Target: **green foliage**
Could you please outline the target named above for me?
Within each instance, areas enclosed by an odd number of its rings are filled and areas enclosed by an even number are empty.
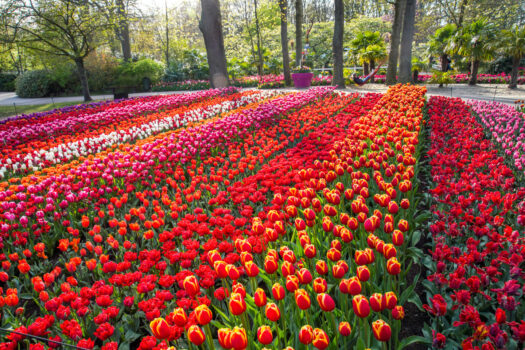
[[[452,83],[455,81],[452,77],[453,71],[445,72],[440,71],[436,70],[432,70],[433,73],[432,77],[429,82],[433,84],[447,85]]]
[[[451,53],[456,53],[470,60],[485,61],[492,59],[495,52],[497,39],[497,34],[495,26],[486,19],[482,18],[465,26],[455,33],[447,46],[447,50]]]
[[[209,69],[205,52],[203,52],[197,49],[186,49],[177,57],[170,61],[170,63],[163,77],[163,81],[168,82],[181,81],[190,79],[195,80],[208,79]]]
[[[117,72],[119,65],[119,61],[115,57],[101,53],[92,53],[86,58],[85,63],[86,70],[88,71],[88,80],[91,91],[101,91],[105,90],[109,87],[114,86],[117,78]]]
[[[508,30],[503,30],[501,34],[502,39],[500,42],[500,50],[506,55],[520,59],[525,55],[525,26],[521,26],[515,25],[512,29]]]
[[[454,35],[456,31],[456,26],[453,24],[448,24],[435,31],[434,35],[433,35],[428,38],[428,50],[430,54],[434,54],[440,56],[447,53],[447,47],[449,44],[449,42]]]
[[[351,51],[354,56],[360,61],[369,62],[373,62],[381,59],[386,57],[386,47],[384,41],[380,35],[379,31],[374,32],[366,31],[358,32],[355,37],[351,42]]]
[[[311,68],[303,65],[304,66],[297,66],[292,69],[292,73],[311,73]]]
[[[145,78],[149,79],[153,84],[159,81],[164,71],[163,65],[151,59],[144,58],[133,62],[126,62],[120,65],[117,70],[117,75],[116,84],[120,86],[140,86]]]
[[[31,98],[44,97],[49,95],[53,88],[54,83],[51,76],[49,72],[45,70],[35,70],[33,71],[29,71],[22,74],[16,79],[16,93],[19,97],[26,98]]]
[[[15,82],[16,76],[15,74],[5,73],[0,73],[0,91],[7,91],[12,92],[10,91],[15,91]]]

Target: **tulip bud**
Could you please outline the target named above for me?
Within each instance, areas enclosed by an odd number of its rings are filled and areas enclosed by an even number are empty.
[[[357,295],[353,298],[352,302],[354,313],[359,317],[363,318],[367,317],[370,313],[370,306],[368,301],[365,296],[361,295]]]
[[[188,334],[188,338],[191,342],[197,346],[199,346],[205,342],[206,337],[202,329],[197,325],[194,325],[190,326],[187,332]]]
[[[268,319],[273,322],[277,322],[280,318],[281,315],[280,310],[276,304],[274,303],[268,303],[266,306],[265,310],[265,314]]]
[[[322,350],[328,347],[330,341],[328,336],[324,330],[317,328],[315,328],[313,334],[313,340],[312,342],[313,346],[320,350]]]
[[[334,225],[330,218],[331,217],[325,216],[322,221],[322,227],[324,231],[328,233],[328,232],[332,232],[333,228],[334,230]]]
[[[358,276],[359,281],[364,282],[368,281],[370,277],[370,272],[367,266],[358,266],[356,272],[357,278]]]
[[[274,298],[274,299],[278,301],[283,299],[285,296],[285,291],[283,287],[278,283],[275,283],[272,287],[272,294]]]
[[[383,297],[385,301],[386,307],[386,308],[391,309],[393,309],[397,304],[398,299],[397,298],[396,294],[393,292],[392,291],[385,293],[385,295]]]
[[[236,281],[240,278],[240,271],[234,265],[230,264],[226,266],[226,271],[228,272],[228,276],[231,280]]]
[[[267,302],[267,297],[264,290],[260,288],[257,288],[254,295],[254,304],[255,302],[256,306],[261,307],[265,306]]]
[[[311,273],[308,269],[304,268],[302,268],[297,272],[297,276],[300,284],[308,284],[311,282],[313,278]]]
[[[315,246],[311,244],[305,244],[304,249],[304,253],[307,258],[311,259],[315,257],[317,252],[317,250]]]
[[[203,304],[202,304],[195,308],[194,314],[195,312],[195,317],[197,321],[200,325],[206,325],[211,321],[213,316],[212,312],[208,307],[207,305]]]
[[[400,231],[405,232],[407,232],[409,229],[409,224],[407,220],[401,219],[398,223],[398,227]]]
[[[341,259],[341,251],[335,248],[330,248],[327,252],[327,258],[331,261],[337,261]]]
[[[180,327],[184,327],[186,324],[188,319],[186,314],[183,308],[182,307],[179,307],[175,308],[172,314],[172,318],[175,324]]]
[[[246,303],[244,299],[241,294],[237,293],[232,293],[229,303],[229,308],[230,312],[234,315],[241,315],[246,309]]]
[[[273,337],[272,332],[270,327],[266,325],[265,325],[258,327],[257,334],[257,338],[260,343],[264,345],[267,345],[273,342]]]
[[[382,253],[387,260],[393,257],[396,257],[397,253],[397,251],[393,244],[385,244],[382,250]]]
[[[314,332],[313,328],[309,325],[306,325],[302,327],[299,332],[299,339],[301,343],[306,345],[310,344],[313,340],[314,336]]]
[[[200,287],[198,282],[195,276],[191,275],[186,277],[183,281],[183,286],[187,294],[193,297],[194,296],[200,291]]]
[[[219,278],[227,278],[228,276],[228,271],[226,270],[226,266],[228,265],[225,261],[219,260],[217,261],[215,261],[214,266],[215,271],[217,274]]]
[[[315,278],[313,282],[313,288],[316,293],[322,293],[326,292],[327,288],[327,284],[326,280],[320,277],[316,278]]]
[[[380,319],[381,320],[377,320],[372,323],[372,328],[374,336],[378,341],[382,341],[385,342],[389,340],[391,336],[391,329],[389,325],[384,321]]]
[[[228,335],[230,347],[228,348],[232,348],[235,350],[242,350],[246,348],[248,344],[247,336],[246,334],[246,330],[243,328],[238,327],[234,327],[234,329],[230,331]]]
[[[252,261],[247,261],[244,266],[245,268],[246,273],[248,277],[254,277],[258,275],[259,273],[259,269],[257,265]]]
[[[308,294],[304,289],[297,289],[294,294],[296,303],[298,307],[302,310],[305,310],[310,308],[311,304],[310,296]]]
[[[328,267],[325,261],[323,260],[318,260],[316,263],[316,272],[320,275],[326,275],[328,272]]]
[[[278,269],[278,265],[277,260],[273,257],[269,255],[267,255],[265,259],[264,266],[265,272],[271,275],[272,274]]]
[[[286,278],[286,284],[285,282],[286,290],[291,293],[295,291],[295,290],[299,288],[299,280],[297,276],[293,275],[288,275]]]
[[[404,234],[400,231],[395,229],[392,235],[392,242],[395,246],[399,246],[403,245],[404,239]]]
[[[398,261],[395,257],[391,258],[387,261],[387,272],[392,275],[398,275],[400,272],[401,267],[399,262]]]
[[[364,250],[356,250],[354,254],[356,264],[360,266],[365,265],[369,263],[369,259],[368,256]]]
[[[303,219],[297,218],[295,220],[295,227],[297,231],[301,231],[306,229],[306,223]]]
[[[331,296],[325,293],[321,293],[317,295],[317,300],[320,307],[323,311],[328,312],[332,312],[335,307],[335,303]]]
[[[370,296],[370,305],[371,309],[375,312],[380,312],[386,308],[386,304],[382,294],[378,293],[375,293]]]
[[[171,333],[170,327],[164,318],[155,318],[154,320],[150,322],[150,328],[152,332],[152,333],[155,337],[156,338],[160,340],[167,339],[170,337]]]
[[[344,229],[341,229],[340,236],[344,243],[350,243],[354,238],[354,237],[351,231],[346,228],[342,228]]]
[[[403,319],[405,315],[403,306],[399,305],[397,305],[392,309],[391,314],[392,312],[392,317],[396,320],[401,320]]]
[[[346,322],[340,322],[338,329],[340,334],[345,337],[350,335],[351,333],[351,327],[349,323],[349,322],[344,321]]]
[[[405,198],[401,200],[400,205],[404,210],[405,208],[405,210],[409,208],[410,204],[409,200]]]

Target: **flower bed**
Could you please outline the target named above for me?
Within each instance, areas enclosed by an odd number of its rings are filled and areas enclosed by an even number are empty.
[[[396,86],[384,96],[337,95],[324,87],[228,107],[232,110],[215,109],[203,119],[111,149],[61,167],[48,167],[35,176],[13,177],[0,184],[0,227],[3,251],[0,278],[6,288],[1,291],[4,315],[1,326],[85,348],[113,349],[118,346],[144,349],[167,348],[168,342],[182,348],[189,344],[239,349],[247,347],[312,345],[319,349],[336,344],[347,347],[376,347],[387,340],[395,348],[404,304],[412,290],[404,281],[405,267],[415,255],[411,246],[414,208],[413,176],[417,170],[418,140],[425,88]],[[35,342],[22,335],[10,334],[2,346],[11,348]]]
[[[499,156],[495,145],[486,137],[482,127],[471,113],[470,109],[462,100],[440,97],[431,97],[428,107],[431,136],[429,154],[433,184],[432,190],[434,219],[430,229],[432,236],[431,256],[424,264],[432,269],[426,285],[429,293],[428,304],[424,306],[430,314],[432,323],[427,332],[427,337],[433,337],[434,348],[493,349],[522,349],[525,341],[524,305],[521,300],[524,292],[523,253],[525,248],[522,230],[523,218],[517,219],[519,203],[525,195],[525,188],[520,188],[511,169],[505,165],[503,157]]]

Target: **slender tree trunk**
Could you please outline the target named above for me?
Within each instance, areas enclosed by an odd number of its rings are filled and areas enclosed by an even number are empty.
[[[336,86],[341,89],[345,88],[345,84],[343,72],[343,44],[344,22],[344,5],[343,0],[335,0],[334,23],[333,47],[334,63],[334,73],[332,83],[332,85]]]
[[[77,72],[81,83],[82,93],[83,91],[84,102],[87,102],[92,100],[89,90],[88,81],[85,68],[84,66],[84,62],[83,58],[76,58],[75,61],[77,68]]]
[[[199,23],[199,28],[203,34],[205,44],[207,53],[207,57],[210,73],[210,84],[212,88],[220,88],[227,87],[229,84],[226,60],[222,30],[220,7],[218,0],[201,0],[201,6],[202,10],[201,15],[201,19]]]
[[[370,68],[370,71],[373,71],[375,68],[375,60],[371,59],[369,64]],[[373,75],[372,78],[370,80],[371,83],[374,83],[375,82],[375,78]]]
[[[115,2],[117,10],[118,19],[117,36],[121,44],[122,52],[123,57],[124,61],[131,61],[131,50],[130,39],[129,26],[124,0],[116,0]]]
[[[170,54],[169,51],[169,22],[168,13],[167,0],[165,0],[165,25],[166,25],[165,29],[166,51],[165,50],[166,67],[170,66],[169,65]]]
[[[394,6],[394,19],[392,27],[391,44],[390,52],[388,62],[388,66],[386,76],[386,85],[392,85],[396,84],[397,80],[397,65],[399,57],[399,47],[400,43],[403,20],[404,6],[405,0],[396,0]]]
[[[469,0],[462,0],[461,4],[460,5],[460,11],[457,24],[457,28],[458,30],[462,27],[464,19],[466,7],[468,4]]]
[[[300,66],[302,61],[302,49],[303,45],[302,40],[302,34],[303,12],[303,5],[302,0],[295,0],[296,16],[296,34],[295,32],[296,38],[296,66]]]
[[[261,76],[264,74],[263,65],[263,58],[261,48],[262,43],[261,40],[261,36],[259,22],[258,17],[257,4],[257,0],[254,0],[254,11],[256,26],[257,43],[258,59],[258,68],[257,66],[259,76]]]
[[[419,72],[416,68],[413,72],[413,77],[412,75],[413,83],[416,84],[420,81],[418,81],[419,76]]]
[[[290,59],[289,57],[288,42],[287,24],[287,20],[288,0],[279,0],[280,13],[281,17],[281,41],[283,60],[283,67],[285,82],[285,86],[291,86]]]
[[[448,68],[448,56],[447,54],[443,54],[440,56],[441,64],[441,71],[443,72],[447,72]],[[440,83],[439,86],[440,88],[443,87],[443,83]]]
[[[400,57],[399,78],[400,82],[404,84],[412,82],[412,74],[411,70],[412,64],[411,65],[412,57],[412,46],[414,34],[414,28],[416,4],[416,0],[406,0],[404,15],[401,46],[400,49]]]
[[[518,70],[520,61],[520,57],[518,56],[514,56],[512,60],[512,66],[510,84],[509,82],[508,88],[512,89],[516,89],[517,88]]]
[[[363,75],[366,76],[370,73],[369,66],[369,62],[365,61],[363,63]]]
[[[477,83],[477,78],[480,61],[478,60],[472,60],[471,65],[471,76],[468,84],[471,85],[476,85]]]
[[[255,47],[252,34],[251,35],[250,24],[248,20],[248,13],[247,9],[246,2],[242,2],[244,3],[244,7],[246,26],[248,35],[250,40],[251,48],[252,59],[254,63],[256,62],[255,49]]]

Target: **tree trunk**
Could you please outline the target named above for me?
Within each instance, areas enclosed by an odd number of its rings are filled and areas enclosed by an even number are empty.
[[[369,62],[365,61],[363,63],[363,75],[365,76],[369,75],[370,72],[369,67]]]
[[[333,76],[332,85],[336,86],[341,89],[345,88],[345,84],[344,80],[343,69],[344,62],[343,61],[343,44],[344,22],[344,5],[343,0],[335,0],[334,23],[333,47],[334,63],[334,72]]]
[[[296,34],[295,32],[296,38],[296,66],[300,66],[302,61],[302,46],[303,48],[302,39],[302,34],[303,12],[303,7],[302,0],[295,0],[296,16]]]
[[[258,75],[261,76],[264,74],[263,67],[263,58],[261,48],[262,43],[261,40],[261,36],[259,23],[257,9],[257,0],[254,0],[254,11],[256,26],[257,43],[258,59],[258,64],[257,68],[258,70]]]
[[[476,85],[477,83],[477,78],[480,61],[478,60],[472,60],[471,65],[471,76],[468,84],[471,85]]]
[[[84,99],[84,103],[92,100],[89,90],[88,81],[85,68],[84,65],[84,59],[82,58],[76,58],[75,61],[77,67],[77,71],[81,84]]]
[[[375,71],[375,61],[372,59],[371,59],[369,64],[370,68],[371,73],[374,69]],[[370,80],[371,83],[374,83],[375,81],[375,76],[372,76]]]
[[[465,10],[468,4],[468,1],[470,0],[462,0],[461,4],[460,5],[460,11],[457,23],[457,29],[458,31],[461,27],[462,28],[463,23],[465,14]]]
[[[287,14],[288,0],[279,0],[280,13],[281,17],[281,41],[283,60],[283,67],[285,82],[285,86],[291,86],[290,61],[289,57],[287,29]]]
[[[520,61],[520,57],[518,56],[514,56],[512,60],[512,66],[510,84],[509,82],[508,88],[512,89],[516,89],[517,88],[518,70]]]
[[[118,19],[117,36],[120,42],[122,50],[122,53],[124,61],[131,61],[131,49],[130,40],[129,25],[126,11],[125,7],[124,0],[116,0],[115,4],[116,4]]]
[[[169,48],[169,23],[168,12],[167,1],[165,0],[165,22],[166,28],[165,26],[166,46],[165,55],[166,63],[166,67],[169,67],[169,61],[170,57]]]
[[[441,64],[441,71],[443,72],[447,72],[448,68],[448,56],[447,54],[443,54],[440,56]],[[440,88],[443,87],[443,83],[440,83],[439,86]]]
[[[412,74],[411,70],[412,66],[411,62],[412,60],[412,46],[414,34],[414,28],[416,4],[416,0],[406,0],[403,23],[402,38],[400,50],[400,55],[399,78],[400,82],[404,84],[413,82],[412,79]]]
[[[210,84],[212,88],[221,88],[229,86],[227,67],[222,30],[220,7],[218,0],[201,0],[201,6],[202,10],[201,15],[201,19],[199,23],[199,28],[203,34],[207,54],[207,58],[210,72]]]
[[[402,26],[403,22],[404,6],[405,0],[396,0],[394,6],[394,19],[392,27],[391,44],[390,52],[388,62],[388,66],[386,76],[386,85],[392,85],[396,84],[397,80],[397,65],[399,57],[399,48],[401,37]]]

